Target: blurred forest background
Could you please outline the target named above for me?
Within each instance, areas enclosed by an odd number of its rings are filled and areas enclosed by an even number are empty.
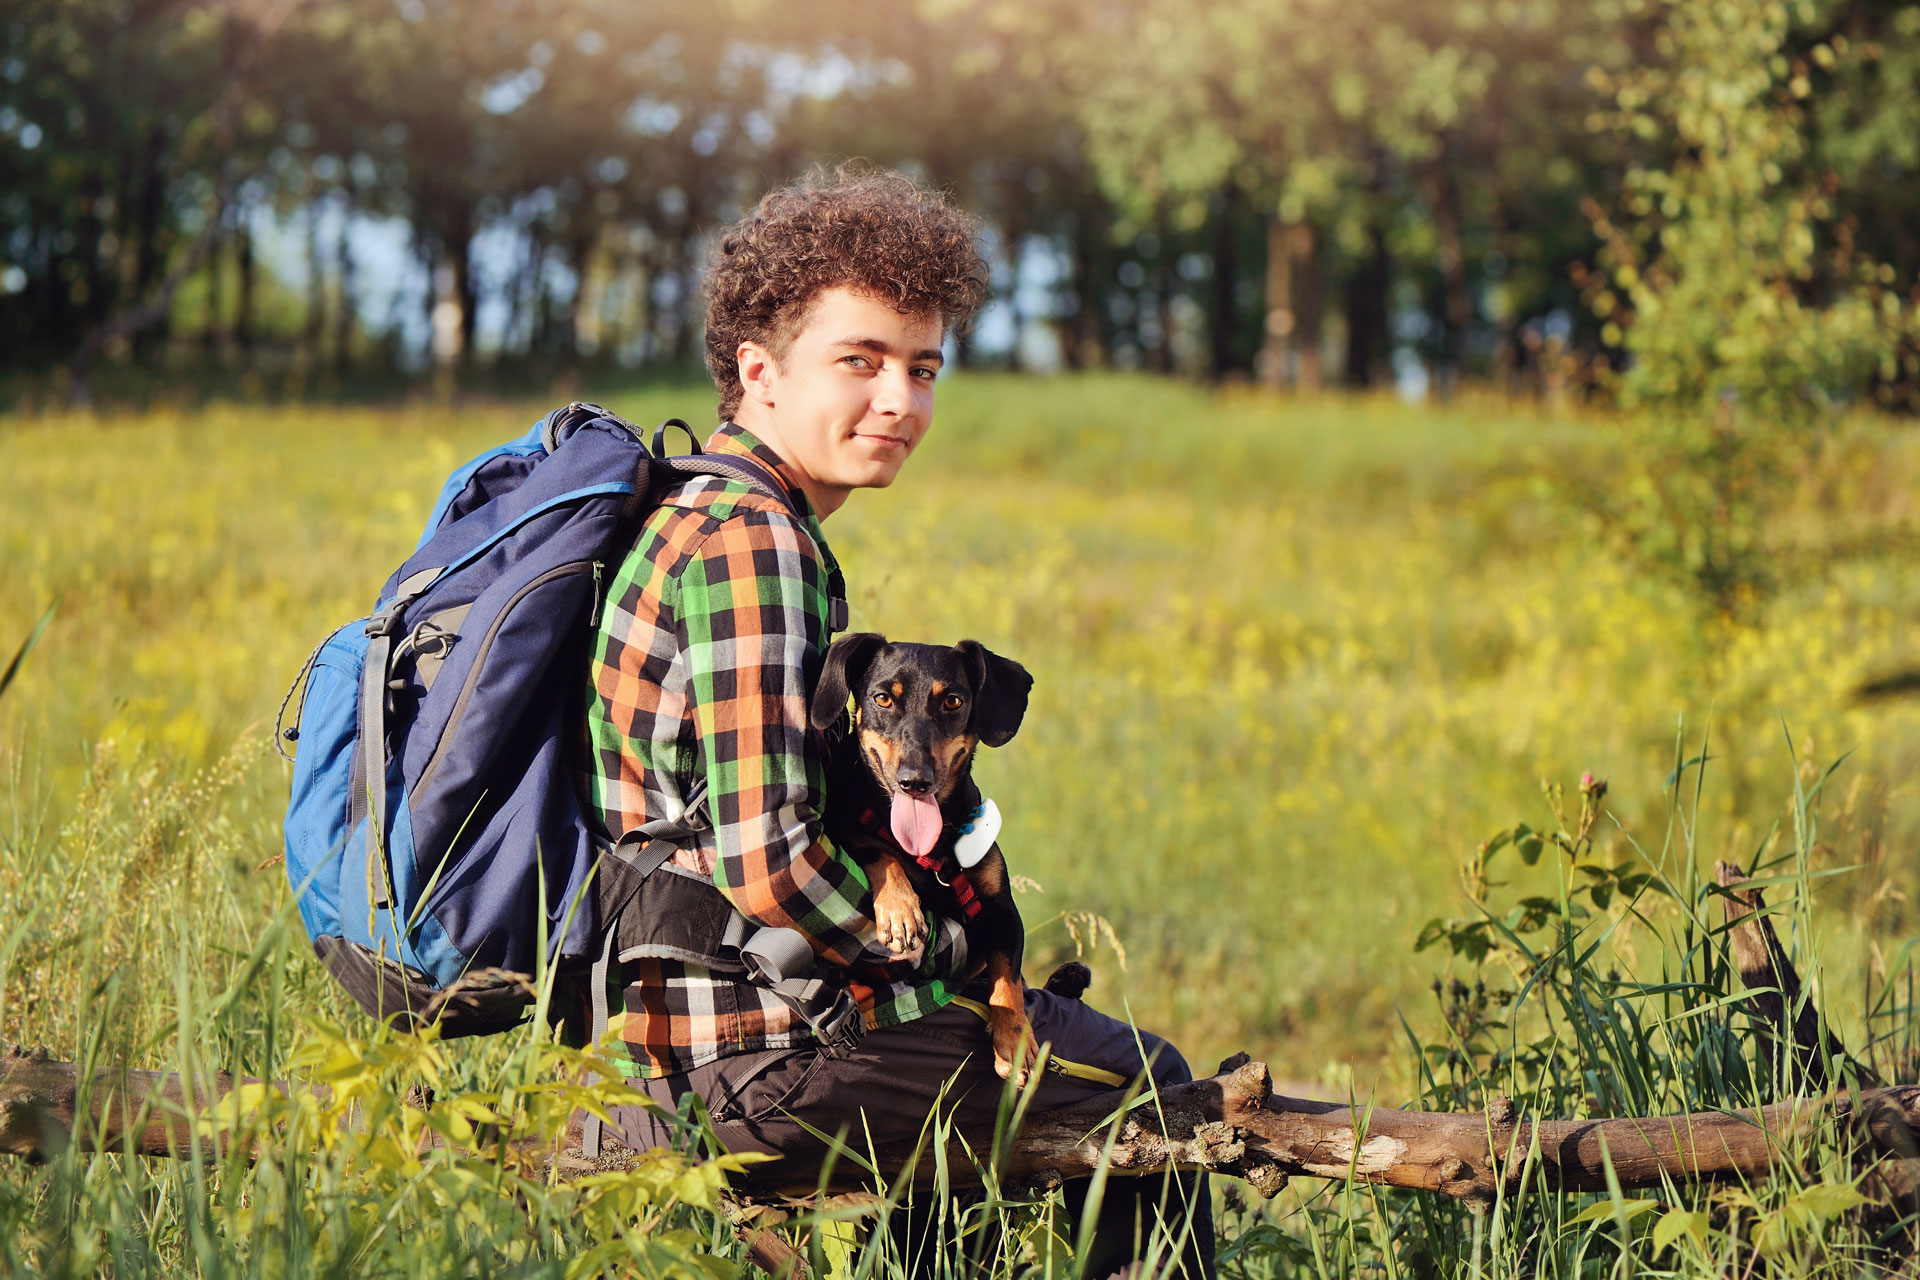
[[[774,182],[836,158],[901,165],[950,190],[989,221],[996,302],[958,354],[962,361],[1023,369],[1143,368],[1293,387],[1382,387],[1440,396],[1471,380],[1546,399],[1600,393],[1804,410],[1869,401],[1911,412],[1920,388],[1911,315],[1920,236],[1920,6],[1879,0],[1662,4],[1649,0],[1052,0],[670,4],[598,0],[11,0],[0,20],[0,399],[39,405],[209,383],[269,396],[390,387],[439,366],[460,382],[521,384],[576,368],[690,366],[697,354],[698,277],[710,235]]]

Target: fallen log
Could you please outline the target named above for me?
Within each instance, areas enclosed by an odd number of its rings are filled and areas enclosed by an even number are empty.
[[[1920,1112],[1920,1085],[1788,1100],[1751,1110],[1583,1120],[1521,1120],[1502,1101],[1481,1113],[1433,1113],[1275,1096],[1266,1066],[1241,1056],[1214,1077],[1162,1090],[1157,1100],[1113,1092],[1061,1109],[1031,1115],[994,1170],[1003,1183],[1044,1187],[1091,1174],[1103,1164],[1117,1174],[1144,1173],[1172,1167],[1205,1169],[1244,1179],[1261,1194],[1272,1195],[1292,1176],[1313,1176],[1427,1190],[1478,1202],[1535,1175],[1547,1186],[1569,1192],[1606,1190],[1608,1165],[1621,1188],[1730,1177],[1759,1180],[1790,1158],[1791,1140],[1826,1120],[1860,1120],[1869,1138],[1884,1132],[1893,1156]],[[220,1145],[203,1137],[196,1147],[189,1117],[236,1087],[233,1077],[214,1073],[187,1085],[175,1074],[99,1069],[85,1090],[75,1065],[10,1051],[0,1058],[0,1153],[43,1159],[73,1141],[86,1149],[158,1156],[209,1155]],[[760,1167],[752,1191],[803,1194],[817,1191],[820,1163],[795,1158]],[[975,1166],[957,1136],[947,1162],[949,1173],[963,1176]],[[617,1152],[597,1163],[562,1155],[563,1174],[618,1164]],[[879,1168],[904,1168],[912,1151],[881,1149]],[[835,1185],[857,1182],[858,1168],[841,1160]],[[934,1161],[922,1158],[918,1166],[930,1177]]]

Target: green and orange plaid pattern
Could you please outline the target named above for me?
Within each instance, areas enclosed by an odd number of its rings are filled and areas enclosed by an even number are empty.
[[[680,819],[704,785],[707,824],[697,843],[676,855],[678,866],[711,878],[743,915],[761,926],[795,928],[809,938],[822,966],[839,968],[872,1027],[906,1022],[938,1009],[960,989],[960,926],[942,920],[934,944],[917,967],[889,960],[862,905],[868,888],[863,871],[822,836],[826,745],[808,725],[809,692],[828,641],[828,578],[835,566],[817,520],[781,459],[746,430],[727,423],[705,445],[709,452],[747,455],[776,472],[793,495],[800,522],[775,500],[736,482],[705,476],[674,488],[650,515],[610,583],[594,648],[589,714],[589,794],[607,830],[617,836],[655,818]],[[766,989],[689,964],[648,959],[627,963],[610,981],[609,1006],[636,1078],[679,1073],[730,1054],[809,1044],[810,1032],[788,1006]]]

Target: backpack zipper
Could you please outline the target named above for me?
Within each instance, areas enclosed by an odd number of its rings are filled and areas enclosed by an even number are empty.
[[[590,632],[596,631],[599,623],[602,605],[602,578],[604,566],[603,561],[595,560],[592,564],[593,590],[587,627]]]

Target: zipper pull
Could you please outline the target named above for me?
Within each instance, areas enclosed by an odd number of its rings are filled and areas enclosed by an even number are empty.
[[[593,591],[588,622],[589,631],[598,627],[602,604],[602,588],[603,562],[595,560],[592,565]]]

